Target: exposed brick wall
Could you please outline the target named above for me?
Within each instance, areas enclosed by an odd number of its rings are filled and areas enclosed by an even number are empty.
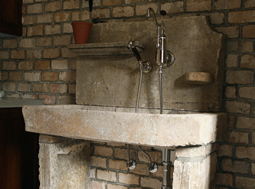
[[[223,111],[229,112],[228,140],[220,146],[218,172],[218,188],[255,188],[255,182],[255,86],[254,82],[255,60],[254,44],[255,34],[255,0],[187,0],[173,1],[159,0],[155,1],[147,0],[94,0],[94,9],[92,13],[93,18],[98,17],[110,21],[138,20],[144,17],[147,8],[152,7],[158,14],[160,9],[165,9],[168,16],[182,15],[186,16],[199,15],[208,16],[208,20],[212,29],[226,34],[225,65],[225,73]],[[23,37],[8,39],[0,39],[0,63],[1,77],[0,90],[6,91],[6,97],[18,98],[43,99],[45,104],[53,104],[74,103],[75,93],[75,55],[65,47],[73,42],[71,21],[89,20],[88,1],[82,0],[64,0],[60,1],[48,0],[23,0]],[[122,176],[126,173],[132,182],[137,183],[137,177],[141,178],[138,183],[143,187],[147,187],[147,182],[152,182],[146,173],[140,174],[134,174],[121,172],[125,167],[118,161],[124,161],[125,157],[119,157],[115,160],[110,158],[112,152],[114,156],[125,147],[104,146],[104,148],[95,145],[95,158],[103,158],[105,162],[103,169],[95,168],[95,183],[109,188],[127,188],[125,184],[127,178]],[[110,181],[106,181],[96,182],[105,174]],[[115,186],[115,182],[124,184],[124,186]],[[112,167],[114,160],[119,167]]]
[[[92,181],[90,184],[90,188],[111,189],[124,189],[153,188],[157,189],[162,186],[163,168],[161,164],[161,152],[157,151],[153,151],[150,147],[143,147],[143,150],[150,155],[152,162],[157,163],[158,167],[158,171],[155,173],[149,173],[149,161],[145,155],[139,150],[138,146],[130,146],[130,159],[135,160],[137,164],[135,169],[131,170],[127,169],[126,165],[128,154],[128,150],[126,144],[112,143],[91,143],[91,166],[90,177]],[[171,180],[173,175],[173,166],[171,172]]]

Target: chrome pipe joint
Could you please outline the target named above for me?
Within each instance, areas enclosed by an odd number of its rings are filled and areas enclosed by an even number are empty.
[[[158,65],[164,67],[168,67],[172,66],[175,60],[175,58],[173,54],[168,50],[166,48],[166,36],[164,35],[165,29],[165,25],[163,19],[163,18],[166,14],[166,11],[162,10],[160,11],[161,17],[161,24],[160,24],[157,22],[154,10],[152,8],[148,8],[147,10],[146,17],[148,18],[152,16],[155,24],[157,27],[158,32],[157,33],[156,51],[155,62]]]
[[[151,62],[147,61],[143,61],[138,50],[137,50],[134,39],[132,39],[128,42],[127,47],[127,49],[133,50],[132,51],[138,62],[140,66],[140,68],[143,72],[144,73],[148,73],[152,70],[152,66]]]

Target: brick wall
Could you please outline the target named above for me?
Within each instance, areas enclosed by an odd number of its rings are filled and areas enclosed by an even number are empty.
[[[227,35],[225,54],[225,73],[223,111],[229,112],[228,140],[220,146],[218,157],[219,161],[218,168],[218,188],[255,188],[255,131],[255,88],[254,80],[255,62],[254,42],[255,36],[255,0],[189,0],[171,1],[159,0],[155,1],[147,0],[94,0],[94,9],[92,13],[93,18],[98,17],[110,21],[138,20],[145,15],[146,9],[151,6],[158,14],[160,9],[165,9],[168,16],[182,15],[186,16],[197,15],[207,16],[211,28]],[[60,1],[48,0],[23,0],[23,36],[11,39],[0,39],[0,63],[1,77],[0,90],[6,91],[6,97],[25,99],[44,99],[44,104],[65,104],[74,103],[75,93],[75,55],[65,47],[73,42],[71,21],[89,20],[88,1],[82,0],[64,0]],[[104,168],[96,169],[94,180],[111,180],[100,182],[104,187],[113,188],[127,188],[126,179],[136,183],[139,173],[115,171],[119,176],[114,175],[111,171],[125,169],[121,163],[121,159],[115,157],[117,149],[125,149],[125,146],[117,147],[106,144],[95,145],[95,149],[92,153],[95,157],[105,158],[106,163]],[[148,187],[142,184],[155,177],[160,180],[160,176],[149,175],[145,173],[140,173],[146,177],[139,176],[139,186]],[[121,164],[119,168],[111,167],[113,161],[118,161],[115,165]],[[117,180],[123,186],[115,186]],[[112,149],[113,159],[109,158],[112,154],[108,154]],[[106,154],[97,154],[102,152]]]

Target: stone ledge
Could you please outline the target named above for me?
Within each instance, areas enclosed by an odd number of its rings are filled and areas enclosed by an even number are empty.
[[[87,106],[71,105],[59,105],[55,106],[26,106],[22,109],[26,126],[26,131],[50,135],[60,136],[69,138],[89,140],[95,141],[114,142],[148,146],[165,147],[190,146],[207,144],[224,138],[222,134],[226,127],[226,114],[222,113],[218,113],[212,114],[208,113],[194,114],[148,114],[120,112],[91,110],[84,110]]]

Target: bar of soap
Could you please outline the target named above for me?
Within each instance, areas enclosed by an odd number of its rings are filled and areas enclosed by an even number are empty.
[[[185,81],[190,84],[198,84],[200,85],[213,83],[213,75],[211,73],[207,72],[189,72],[185,73]]]

